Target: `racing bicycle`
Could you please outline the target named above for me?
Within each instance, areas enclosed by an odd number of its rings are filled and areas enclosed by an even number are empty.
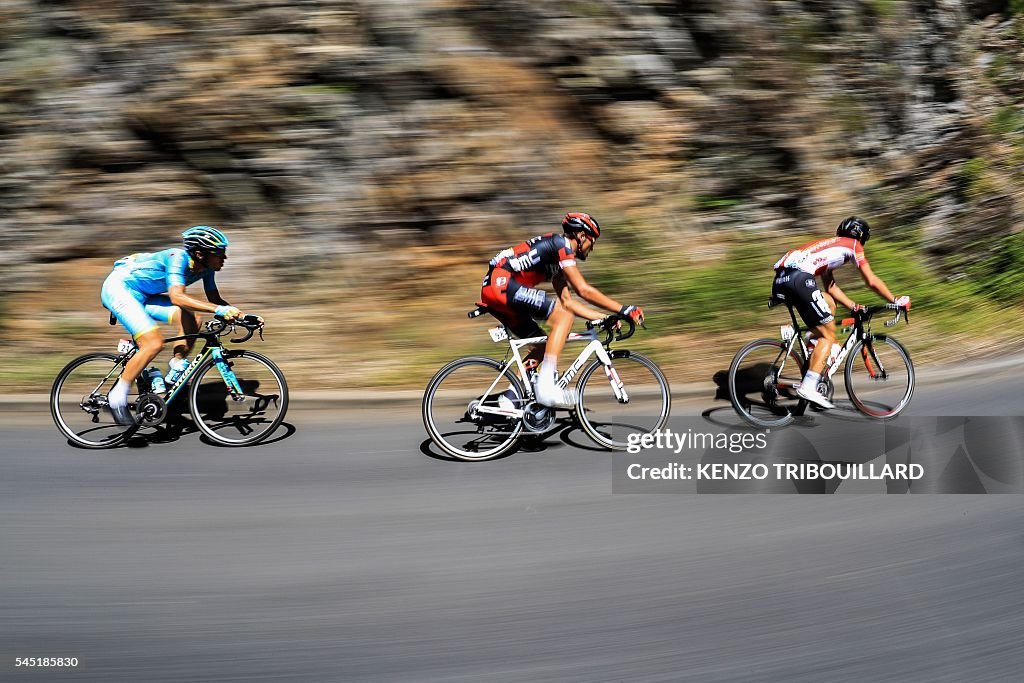
[[[909,404],[915,388],[915,372],[910,356],[904,346],[891,336],[872,332],[869,325],[876,314],[895,311],[895,316],[884,323],[887,328],[895,325],[903,318],[909,323],[909,309],[893,304],[858,309],[839,323],[848,332],[845,342],[833,351],[818,386],[818,391],[831,400],[834,393],[833,378],[845,360],[844,381],[848,398],[858,411],[873,419],[890,420],[899,415]],[[811,352],[792,306],[788,306],[793,325],[781,326],[781,339],[758,339],[744,346],[735,356],[728,371],[728,389],[733,408],[748,423],[763,428],[784,426],[805,413],[808,402],[798,397],[795,392],[807,370]],[[769,301],[769,308],[779,302]]]
[[[459,460],[474,461],[493,459],[511,451],[525,434],[543,434],[555,427],[557,410],[537,403],[533,383],[536,373],[527,367],[520,352],[523,347],[546,342],[547,336],[513,339],[503,324],[488,330],[494,343],[507,343],[508,350],[502,360],[477,355],[454,359],[439,370],[428,383],[422,402],[422,420],[431,440],[446,454]],[[556,381],[563,390],[577,378],[578,401],[570,412],[581,428],[595,443],[607,449],[625,450],[629,434],[646,434],[661,428],[668,422],[671,400],[669,383],[657,365],[643,355],[623,349],[612,349],[612,345],[633,336],[637,325],[630,317],[614,314],[588,323],[586,332],[569,334],[567,341],[587,343],[576,359]],[[467,315],[473,319],[489,311],[482,305]]]
[[[139,348],[132,340],[121,340],[117,353],[100,352],[88,353],[73,360],[60,371],[51,389],[50,410],[56,426],[72,445],[93,449],[110,448],[122,445],[142,429],[155,427],[167,421],[170,406],[181,396],[187,396],[192,417],[198,429],[215,444],[230,446],[253,445],[266,439],[283,421],[288,407],[288,389],[283,373],[269,358],[255,351],[228,349],[220,339],[242,327],[248,334],[229,340],[236,344],[248,341],[258,330],[261,340],[263,323],[258,317],[248,315],[237,321],[215,318],[205,323],[199,332],[167,339],[167,342],[200,338],[206,343],[177,380],[161,393],[154,393],[146,372],[141,373],[129,394],[129,411],[134,414],[137,424],[126,426],[118,424],[109,411],[107,395]]]

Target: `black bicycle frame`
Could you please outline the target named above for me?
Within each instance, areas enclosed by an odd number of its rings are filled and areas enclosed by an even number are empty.
[[[183,389],[197,369],[207,357],[213,356],[218,364],[218,368],[232,392],[243,393],[233,373],[227,363],[223,352],[224,346],[220,339],[220,334],[225,328],[215,332],[200,332],[167,338],[163,343],[202,339],[205,343],[203,348],[189,364],[184,374],[178,379],[177,383],[165,399],[165,404],[169,404]],[[137,352],[139,347],[135,347],[119,359],[119,365],[124,366]]]

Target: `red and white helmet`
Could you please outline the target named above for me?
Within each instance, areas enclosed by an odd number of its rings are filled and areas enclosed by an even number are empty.
[[[601,231],[599,224],[596,220],[586,213],[572,212],[574,213],[567,213],[562,222],[562,228],[564,233],[569,233],[573,234],[581,232],[585,234],[592,239],[596,240],[600,237]]]

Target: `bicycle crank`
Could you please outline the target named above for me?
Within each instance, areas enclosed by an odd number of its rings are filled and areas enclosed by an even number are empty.
[[[152,393],[146,393],[140,397],[136,403],[136,419],[141,425],[152,426],[157,425],[163,422],[167,414],[167,408],[164,399],[159,395]]]
[[[534,433],[540,433],[548,431],[554,425],[556,417],[556,413],[554,409],[542,405],[537,402],[532,402],[524,408],[523,415],[523,423],[527,431]]]
[[[835,387],[830,378],[822,377],[819,381],[816,388],[818,392],[831,402],[833,398]],[[811,403],[808,407],[817,412],[821,412],[823,409]]]

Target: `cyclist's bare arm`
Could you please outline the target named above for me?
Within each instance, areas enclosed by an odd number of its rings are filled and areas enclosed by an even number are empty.
[[[568,266],[561,269],[562,273],[572,288],[578,295],[589,303],[612,312],[617,312],[622,309],[622,305],[616,301],[605,295],[586,281],[576,266]]]
[[[200,311],[214,313],[217,311],[219,305],[227,305],[225,304],[218,304],[213,302],[207,303],[188,295],[183,285],[174,285],[169,288],[168,295],[173,305],[193,311]],[[220,299],[219,294],[216,298]]]
[[[831,271],[826,271],[822,276],[825,293],[830,295],[840,304],[851,310],[855,307],[855,302],[847,295],[841,289],[835,280]]]
[[[604,313],[585,305],[573,298],[571,289],[565,277],[561,274],[554,276],[552,282],[561,303],[564,307],[575,315],[590,320],[594,320],[603,317]]]
[[[205,293],[207,300],[214,304],[221,305],[231,305],[220,295],[219,290],[215,289],[206,290]]]
[[[861,275],[866,285],[887,302],[892,302],[895,298],[882,280],[874,274],[870,267],[867,263],[863,263],[860,269]]]

